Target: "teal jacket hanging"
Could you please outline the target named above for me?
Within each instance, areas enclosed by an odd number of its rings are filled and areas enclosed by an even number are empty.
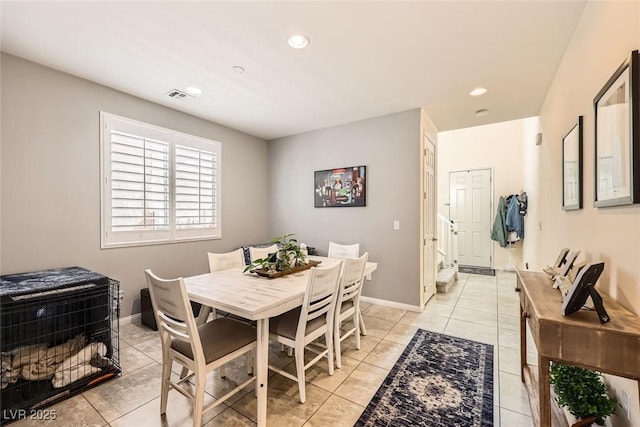
[[[491,239],[498,242],[502,248],[507,246],[507,234],[505,220],[505,198],[502,196],[500,196],[497,209],[496,211],[496,215],[492,229],[491,235]]]

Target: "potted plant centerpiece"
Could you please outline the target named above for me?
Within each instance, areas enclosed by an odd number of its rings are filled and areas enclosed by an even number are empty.
[[[557,403],[562,407],[566,407],[573,416],[582,421],[572,425],[575,426],[586,426],[594,424],[603,425],[605,418],[616,412],[617,400],[608,396],[606,386],[601,375],[596,372],[574,366],[553,362],[550,369],[550,382],[555,392]]]
[[[299,245],[297,240],[293,238],[294,234],[286,234],[283,236],[274,238],[267,243],[278,245],[277,251],[268,255],[267,257],[254,260],[251,264],[247,265],[244,271],[251,271],[269,277],[274,277],[303,269],[312,264],[317,266],[318,262],[309,262],[308,255],[305,244]]]

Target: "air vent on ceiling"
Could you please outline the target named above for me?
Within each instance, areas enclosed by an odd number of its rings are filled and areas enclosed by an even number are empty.
[[[181,91],[177,89],[173,89],[167,93],[167,96],[174,99],[189,100],[187,99],[193,98],[193,96],[188,94],[188,93]]]

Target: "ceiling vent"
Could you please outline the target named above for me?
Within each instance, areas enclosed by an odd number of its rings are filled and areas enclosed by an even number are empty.
[[[167,96],[174,99],[184,100],[188,100],[195,97],[185,92],[181,91],[177,89],[173,89],[167,93]]]

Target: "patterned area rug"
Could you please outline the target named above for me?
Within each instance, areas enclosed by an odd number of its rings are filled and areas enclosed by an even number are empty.
[[[418,330],[405,350],[396,363],[355,425],[360,426],[413,426],[448,427],[453,426],[476,427],[493,426],[493,346],[423,330]]]

